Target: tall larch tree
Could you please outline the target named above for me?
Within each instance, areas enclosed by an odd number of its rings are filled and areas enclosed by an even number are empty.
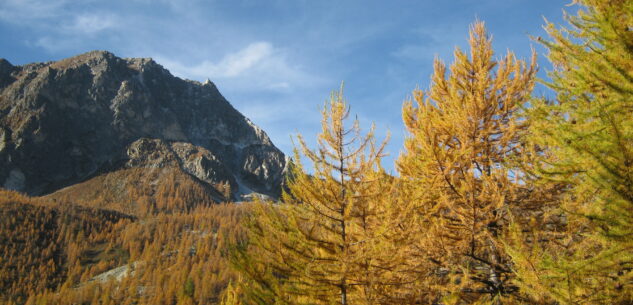
[[[302,137],[298,137],[301,154],[297,149],[288,184],[288,191],[282,197],[282,204],[257,204],[247,224],[249,232],[249,244],[234,253],[234,263],[244,276],[244,291],[249,302],[264,304],[378,304],[388,302],[390,296],[397,296],[402,292],[397,289],[407,279],[399,274],[406,267],[403,263],[406,253],[396,251],[406,239],[400,238],[398,223],[402,220],[393,214],[401,209],[391,207],[390,196],[394,189],[393,177],[386,174],[380,165],[385,143],[376,145],[372,128],[366,135],[362,134],[357,120],[345,127],[350,111],[341,91],[333,92],[323,110],[322,130],[318,137],[318,149],[310,150]],[[312,173],[307,173],[301,160],[302,155],[312,163]]]
[[[510,210],[521,198],[520,183],[516,182],[519,174],[505,166],[505,162],[521,153],[521,137],[525,129],[525,123],[516,117],[516,113],[530,98],[536,72],[535,55],[529,64],[516,58],[511,52],[497,61],[493,57],[493,50],[483,22],[476,22],[470,29],[470,55],[457,48],[454,53],[455,60],[447,77],[447,66],[436,58],[430,89],[413,91],[413,101],[405,102],[402,116],[410,136],[405,140],[405,150],[396,163],[403,180],[403,186],[412,190],[411,200],[417,201],[419,233],[415,242],[417,267],[428,276],[425,299],[427,303],[440,302],[456,304],[481,302],[498,303],[515,295],[516,287],[511,283],[512,269],[500,238],[506,228]]]
[[[519,238],[515,238],[512,253],[518,275],[518,283],[524,291],[545,302],[555,302],[559,304],[631,304],[633,300],[633,167],[633,24],[633,0],[602,1],[598,0],[578,0],[579,9],[576,15],[565,15],[568,25],[562,28],[547,22],[546,27],[550,40],[539,39],[549,50],[548,56],[554,67],[548,84],[556,93],[555,101],[537,100],[529,111],[531,143],[546,150],[535,174],[544,183],[562,183],[567,185],[567,192],[549,218],[557,218],[562,229],[558,233],[541,226],[529,228],[534,234],[530,243],[521,243]]]

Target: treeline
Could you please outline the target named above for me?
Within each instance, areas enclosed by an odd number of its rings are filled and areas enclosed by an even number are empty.
[[[209,206],[219,201],[224,202],[229,200],[229,194],[221,194],[218,190],[203,185],[193,177],[177,167],[153,168],[136,168],[122,169],[100,175],[88,180],[60,190],[43,198],[60,203],[68,202],[96,208],[113,210],[140,217],[144,217],[164,213],[190,211],[199,206]],[[225,186],[219,185],[215,187],[220,189]]]
[[[397,159],[398,178],[387,175],[380,165],[384,144],[376,142],[372,129],[364,136],[357,121],[348,122],[349,108],[341,90],[333,93],[323,109],[322,129],[316,149],[309,149],[300,135],[287,190],[280,203],[258,203],[245,222],[249,242],[237,245],[232,254],[232,264],[241,275],[240,281],[228,287],[221,304],[633,304],[633,107],[633,1],[577,0],[581,7],[576,16],[567,16],[569,27],[546,24],[550,39],[537,38],[549,51],[548,57],[554,68],[547,84],[556,94],[554,99],[531,96],[536,78],[536,55],[528,62],[516,58],[511,51],[497,60],[482,22],[476,22],[470,30],[470,53],[456,49],[454,62],[449,66],[437,59],[429,89],[413,91],[413,98],[403,105],[403,119],[408,132],[403,153]],[[302,157],[313,168],[308,175]]]
[[[135,168],[121,170],[99,176],[44,197],[32,198],[10,191],[0,190],[0,290],[0,304],[203,304],[216,303],[222,291],[235,276],[226,259],[230,243],[237,243],[244,236],[239,222],[244,206],[215,203],[222,195],[215,190],[205,187],[177,168]],[[106,275],[116,268],[125,268],[117,275]]]

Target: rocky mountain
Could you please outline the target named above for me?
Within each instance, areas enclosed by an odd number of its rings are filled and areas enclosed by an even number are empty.
[[[255,193],[273,197],[279,196],[287,159],[273,144],[266,134],[240,113],[222,96],[214,84],[209,81],[203,83],[178,78],[153,60],[145,58],[120,58],[106,51],[95,51],[58,61],[15,66],[0,58],[0,187],[24,192],[31,195],[43,195],[66,191],[80,184],[89,185],[91,180],[105,181],[109,175],[124,184],[128,176],[122,174],[136,168],[137,179],[159,179],[164,172],[178,173],[175,179],[188,179],[206,190],[215,201],[237,200]]]

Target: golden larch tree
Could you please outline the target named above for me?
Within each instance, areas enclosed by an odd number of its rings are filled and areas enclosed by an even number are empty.
[[[380,164],[385,143],[376,145],[372,128],[366,135],[362,135],[357,119],[348,127],[344,126],[349,115],[349,107],[344,100],[342,90],[333,93],[323,109],[322,130],[318,137],[318,146],[316,150],[309,149],[303,138],[298,136],[301,152],[313,165],[312,173],[307,173],[300,158],[299,150],[295,150],[295,156],[288,183],[288,191],[282,195],[282,203],[257,204],[247,224],[249,232],[249,243],[234,253],[234,262],[245,278],[246,302],[276,304],[380,304],[401,293],[398,289],[407,278],[401,275],[404,268],[405,253],[397,251],[404,241],[399,233],[398,224],[401,219],[393,214],[403,209],[392,207],[390,197],[394,188],[394,178],[385,173]]]
[[[560,183],[566,185],[565,193],[547,218],[556,220],[561,228],[556,233],[544,226],[530,227],[533,243],[523,243],[520,236],[513,238],[511,252],[518,276],[517,281],[523,291],[544,302],[563,304],[631,304],[633,300],[633,165],[633,121],[631,117],[633,106],[633,0],[606,1],[594,0],[573,1],[579,5],[577,15],[565,15],[568,25],[560,27],[548,22],[545,28],[550,39],[537,39],[549,49],[548,57],[555,68],[550,72],[551,82],[547,83],[556,93],[555,101],[545,99],[535,100],[528,112],[530,123],[530,143],[543,148],[546,152],[536,165],[535,176],[543,183]]]
[[[403,117],[409,136],[405,141],[405,150],[396,163],[403,180],[402,186],[413,189],[411,199],[417,201],[419,227],[418,238],[414,244],[417,249],[418,268],[425,269],[429,282],[426,302],[466,303],[477,302],[498,302],[516,294],[516,287],[511,283],[512,271],[500,237],[504,232],[510,210],[520,198],[519,173],[506,166],[506,162],[521,152],[521,137],[525,129],[525,123],[515,114],[530,98],[536,71],[535,54],[529,64],[516,58],[511,52],[497,61],[493,57],[493,50],[483,22],[476,22],[470,29],[470,55],[457,48],[454,53],[455,60],[447,76],[447,66],[439,59],[435,60],[431,85],[428,90],[416,89],[413,93],[414,100],[404,103]]]

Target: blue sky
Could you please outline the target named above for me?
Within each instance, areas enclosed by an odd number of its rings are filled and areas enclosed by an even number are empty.
[[[401,105],[415,87],[428,88],[434,58],[438,56],[448,62],[452,62],[452,52],[455,46],[465,47],[469,24],[477,18],[485,21],[499,57],[509,48],[521,58],[529,58],[531,46],[538,51],[541,74],[550,67],[544,55],[544,50],[529,39],[528,35],[543,36],[543,18],[558,24],[562,24],[562,11],[571,0],[449,0],[443,1],[311,0],[108,0],[1,0],[0,5],[0,56],[17,65],[38,61],[56,60],[92,50],[108,50],[121,57],[152,57],[177,76],[202,81],[209,78],[236,108],[265,130],[276,145],[286,153],[291,153],[292,147],[290,136],[300,132],[312,145],[320,127],[320,110],[330,91],[337,88],[343,80],[347,99],[366,130],[371,122],[376,123],[378,137],[382,139],[388,130],[392,133],[385,167],[392,169],[394,160],[400,152],[405,134],[401,118]],[[536,94],[545,94],[544,88],[538,88]]]

